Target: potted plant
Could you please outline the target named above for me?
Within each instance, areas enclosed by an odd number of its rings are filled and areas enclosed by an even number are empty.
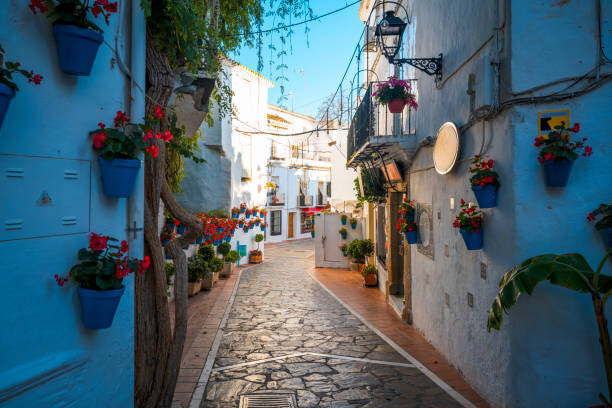
[[[252,212],[253,217],[258,217],[259,211],[258,207],[256,206],[251,209],[251,214]]]
[[[411,93],[410,85],[407,81],[399,80],[394,76],[390,76],[386,82],[378,83],[376,91],[371,95],[381,104],[386,105],[391,113],[401,113],[407,103],[412,108],[416,110],[418,106],[415,99],[415,95]]]
[[[367,286],[376,286],[378,282],[377,281],[377,270],[375,266],[373,265],[360,265],[360,267],[359,271],[362,275],[364,279],[364,285]]]
[[[212,271],[213,277],[213,284],[217,282],[219,279],[220,272],[221,272],[224,266],[224,264],[223,260],[214,256],[208,263],[208,268]]]
[[[374,249],[373,242],[369,239],[355,239],[348,245],[347,250],[348,256],[354,261],[350,262],[350,269],[357,272],[360,265],[365,263],[367,258],[372,255]]]
[[[396,226],[399,232],[404,234],[404,236],[408,244],[416,244],[418,239],[417,230],[417,225],[414,221],[408,220],[404,220],[403,218],[399,218]]]
[[[415,204],[414,200],[409,200],[405,197],[404,197],[398,211],[400,218],[404,219],[406,221],[415,221]]]
[[[245,217],[246,219],[250,219],[252,214],[252,210],[247,208],[245,211]]]
[[[579,141],[575,142],[571,141],[571,133],[578,133],[580,130],[580,125],[576,122],[572,128],[565,128],[565,122],[560,126],[556,126],[554,131],[542,136],[535,138],[534,146],[542,148],[539,153],[538,160],[544,169],[547,187],[566,187],[572,164],[577,159],[580,152],[582,151],[582,156],[587,157],[592,154],[592,148],[583,144],[588,138],[583,138]]]
[[[357,225],[357,221],[359,221],[355,218],[351,217],[350,221],[349,222],[350,225],[353,230],[355,230]]]
[[[497,196],[497,192],[500,185],[498,173],[493,170],[494,160],[492,159],[487,160],[477,155],[475,155],[472,161],[474,167],[470,167],[469,171],[472,175],[470,179],[472,189],[475,195],[480,208],[491,208],[496,206]]]
[[[346,214],[342,214],[340,217],[340,218],[342,225],[346,225],[348,217]]]
[[[200,292],[202,285],[202,281],[201,277],[203,273],[203,267],[201,263],[196,260],[198,259],[193,259],[188,262],[188,296],[191,297],[195,295]]]
[[[260,215],[263,220],[265,220],[267,212],[267,209],[265,208],[261,208],[259,211]]]
[[[347,232],[346,228],[341,228],[339,231],[339,232],[342,237],[342,239],[346,239],[347,237]]]
[[[47,5],[51,7],[48,17],[52,19],[53,29],[57,47],[60,69],[66,74],[87,76],[90,74],[99,46],[103,40],[103,30],[96,24],[89,20],[89,12],[96,20],[101,14],[108,25],[111,13],[117,12],[117,2],[110,2],[106,0],[95,0],[91,6],[91,0],[31,0],[29,7],[35,15],[39,10],[43,15],[50,10]]]
[[[602,236],[607,249],[612,248],[612,205],[602,203],[598,208],[590,213],[587,217],[587,221],[595,221],[600,214],[602,217],[595,225],[596,230],[601,231]]]
[[[161,246],[165,246],[171,239],[175,238],[175,234],[172,229],[169,228],[167,224],[163,226],[160,235]]]
[[[220,277],[224,277],[229,278],[233,272],[236,262],[238,262],[239,258],[239,254],[236,250],[231,250],[228,254],[224,256],[224,263],[225,261],[223,272]]]
[[[487,325],[488,330],[493,329],[499,330],[503,321],[503,314],[515,305],[520,295],[525,293],[531,296],[538,283],[548,280],[551,284],[562,286],[571,290],[590,295],[594,308],[595,320],[598,330],[608,388],[608,400],[602,393],[599,397],[605,401],[606,406],[610,406],[609,400],[612,396],[612,346],[607,321],[605,314],[606,304],[612,291],[612,276],[601,274],[607,258],[612,257],[612,250],[609,250],[594,271],[584,257],[580,254],[575,253],[562,255],[546,254],[529,258],[513,268],[504,275],[499,284],[499,291],[490,309]]]
[[[150,260],[147,255],[142,261],[128,257],[129,245],[125,240],[118,244],[118,240],[114,238],[91,233],[89,239],[89,247],[78,250],[78,259],[79,263],[71,268],[69,275],[73,282],[78,285],[78,294],[80,299],[83,323],[86,328],[94,330],[107,328],[111,326],[117,307],[125,289],[122,283],[124,278],[132,272],[143,273],[150,265]],[[68,278],[55,275],[55,279],[59,286],[63,286]]]
[[[90,132],[93,137],[93,149],[100,153],[99,159],[104,193],[110,197],[130,197],[141,165],[138,155],[140,151],[157,158],[159,147],[154,144],[147,146],[147,141],[153,139],[161,139],[165,142],[171,141],[173,137],[169,131],[153,135],[149,125],[159,122],[163,114],[160,109],[154,118],[147,119],[145,124],[132,124],[124,112],[118,110],[112,127],[108,129],[104,123],[98,123],[98,129]]]
[[[262,222],[260,225],[260,230],[263,232],[265,232],[268,224],[266,223],[268,222]]]
[[[240,213],[243,214],[246,212],[247,208],[246,204],[245,203],[241,203],[240,206]]]
[[[231,211],[232,218],[239,218],[240,212],[240,208],[238,207],[233,207]]]
[[[347,257],[347,249],[349,247],[345,244],[344,244],[339,247],[342,252],[344,257]]]
[[[231,245],[226,242],[222,242],[217,248],[217,252],[223,259],[225,262],[225,259],[229,253],[231,249]],[[230,276],[231,272],[231,267],[232,267],[231,263],[224,262],[223,268],[221,272],[220,273],[220,277],[223,278],[227,278]]]
[[[43,77],[31,71],[28,71],[19,67],[22,65],[18,62],[14,62],[4,61],[4,57],[5,51],[0,44],[0,129],[1,129],[4,118],[8,110],[11,100],[19,89],[17,85],[13,80],[13,74],[19,74],[27,78],[29,83],[33,83],[38,86],[42,82]]]
[[[478,250],[483,248],[483,235],[482,226],[483,214],[477,207],[471,206],[462,199],[461,200],[461,211],[453,223],[453,227],[459,229],[468,250]]]
[[[262,262],[262,252],[259,250],[258,249],[250,251],[249,256],[249,263],[258,264]]]
[[[212,289],[214,282],[214,276],[213,272],[209,269],[208,264],[202,262],[202,269],[200,277],[201,279],[201,290],[208,291]]]

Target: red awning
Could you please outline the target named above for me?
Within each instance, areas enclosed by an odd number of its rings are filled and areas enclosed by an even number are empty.
[[[312,215],[316,213],[321,212],[327,209],[329,207],[325,206],[319,206],[321,207],[316,207],[302,208],[301,211],[307,215]]]

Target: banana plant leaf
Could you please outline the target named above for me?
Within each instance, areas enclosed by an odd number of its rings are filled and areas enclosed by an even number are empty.
[[[500,289],[490,309],[487,327],[489,332],[492,328],[499,330],[503,320],[503,313],[515,305],[520,295],[524,293],[531,295],[538,283],[546,280],[553,284],[584,293],[606,293],[612,289],[612,277],[600,274],[596,288],[593,279],[595,273],[582,255],[578,254],[568,254],[562,255],[546,254],[527,259],[513,268],[502,277],[499,285]]]

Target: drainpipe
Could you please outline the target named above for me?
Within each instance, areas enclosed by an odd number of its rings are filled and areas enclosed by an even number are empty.
[[[144,13],[138,0],[131,0],[129,64],[132,75],[128,96],[130,103],[130,118],[143,118],[145,111],[145,97],[143,93],[145,85],[146,41],[146,27]],[[134,189],[132,197],[127,199],[128,241],[131,249],[130,256],[142,258],[144,249],[143,229],[144,219],[144,165],[140,171]],[[140,90],[136,85],[140,85]]]

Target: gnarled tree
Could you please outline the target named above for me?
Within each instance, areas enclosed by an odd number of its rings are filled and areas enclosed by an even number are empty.
[[[170,407],[179,371],[187,327],[187,260],[182,249],[202,233],[202,223],[177,203],[166,178],[166,146],[158,142],[159,152],[157,160],[145,159],[145,218],[144,223],[145,253],[151,257],[151,267],[148,273],[137,277],[135,309],[136,320],[135,337],[135,407]],[[287,16],[312,16],[307,0],[140,0],[147,19],[146,70],[147,74],[146,113],[152,115],[158,105],[167,111],[173,95],[176,68],[182,68],[209,79],[200,83],[196,104],[206,108],[211,97],[226,114],[230,111],[230,92],[220,79],[221,65],[220,56],[236,50],[243,44],[252,45],[254,38],[261,47],[261,34],[251,32],[254,26],[261,28],[265,9],[269,7],[270,15],[275,14],[280,27]],[[171,240],[165,247],[174,263],[176,276],[175,323],[172,331],[167,299],[163,249],[159,237],[158,222],[161,200],[172,216],[190,229],[185,235]],[[157,131],[164,132],[173,126],[166,115]],[[213,123],[208,109],[208,124]]]

